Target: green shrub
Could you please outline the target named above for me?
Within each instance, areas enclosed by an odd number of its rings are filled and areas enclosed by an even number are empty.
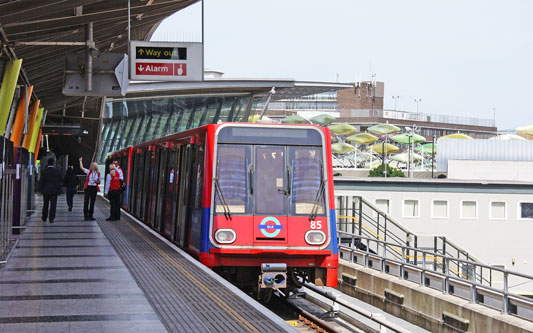
[[[405,177],[404,173],[401,170],[393,168],[388,164],[386,164],[387,177]],[[369,177],[383,177],[383,164],[380,164],[379,166],[373,169],[369,172]]]

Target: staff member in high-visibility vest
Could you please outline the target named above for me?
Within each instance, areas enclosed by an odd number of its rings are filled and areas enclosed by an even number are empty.
[[[89,169],[84,169],[82,161],[82,156],[79,160],[80,164],[80,167],[85,174],[87,175],[84,187],[84,220],[96,220],[93,216],[94,212],[94,206],[96,198],[97,192],[101,191],[99,190],[100,178],[100,174],[98,170],[98,166],[96,162],[92,162]]]
[[[116,221],[120,220],[120,206],[121,184],[120,173],[116,169],[114,163],[110,163],[109,168],[110,172],[106,176],[105,188],[105,192],[104,192],[110,203],[110,217],[105,220],[109,221]]]

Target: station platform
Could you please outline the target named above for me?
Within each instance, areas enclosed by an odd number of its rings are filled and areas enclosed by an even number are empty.
[[[0,269],[0,332],[166,332],[276,332],[293,331],[292,327],[276,315],[179,249],[154,234],[132,219],[123,215],[121,221],[105,222],[109,212],[108,204],[101,198],[97,199],[94,215],[97,221],[84,221],[82,210],[83,195],[75,195],[74,212],[68,212],[64,196],[59,197],[56,217],[53,224],[41,221],[41,197],[37,196],[36,212],[19,238],[19,242],[6,266]]]

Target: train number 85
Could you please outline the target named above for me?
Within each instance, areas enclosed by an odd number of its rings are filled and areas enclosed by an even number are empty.
[[[321,221],[310,221],[310,228],[314,230],[317,229],[321,229],[322,227]]]

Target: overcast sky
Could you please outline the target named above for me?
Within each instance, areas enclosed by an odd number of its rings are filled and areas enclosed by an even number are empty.
[[[528,104],[532,93],[533,63],[533,0],[450,0],[444,1],[408,0],[205,0],[205,68],[223,71],[226,77],[261,78],[294,78],[298,80],[333,81],[348,82],[368,80],[374,72],[378,81],[385,81],[385,108],[394,109],[394,96],[398,96],[398,110],[416,111],[415,98],[421,98],[420,112],[486,118],[492,118],[495,109],[498,129],[508,129],[533,123],[533,107]],[[161,24],[154,36],[154,40],[201,40],[201,6],[196,4],[170,17]]]

